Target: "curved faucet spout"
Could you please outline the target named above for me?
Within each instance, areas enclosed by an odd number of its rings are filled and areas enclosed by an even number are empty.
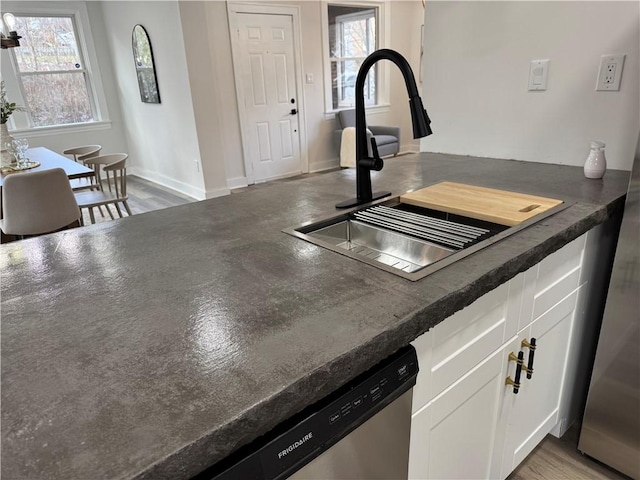
[[[412,70],[406,59],[398,52],[388,49],[382,49],[373,52],[363,62],[358,73],[355,86],[356,102],[355,110],[356,126],[356,198],[337,204],[335,208],[346,208],[363,204],[390,195],[390,192],[372,192],[370,174],[370,170],[380,171],[385,165],[378,155],[375,139],[371,138],[373,158],[368,156],[364,92],[365,80],[370,68],[378,61],[384,59],[392,61],[400,70],[404,78],[408,94],[413,127],[413,138],[420,138],[432,134],[429,118],[421,100]]]

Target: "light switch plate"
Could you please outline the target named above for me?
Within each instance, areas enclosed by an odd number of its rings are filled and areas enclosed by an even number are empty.
[[[600,66],[598,74],[596,89],[598,91],[619,91],[624,62],[626,54],[618,54],[614,55],[605,55],[601,56]]]
[[[547,89],[548,81],[549,59],[543,59],[541,60],[533,60],[530,65],[528,89],[530,91],[544,91]]]

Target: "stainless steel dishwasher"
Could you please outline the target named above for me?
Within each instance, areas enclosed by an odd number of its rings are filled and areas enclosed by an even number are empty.
[[[380,363],[328,397],[307,409],[222,462],[199,474],[194,479],[238,480],[302,479],[407,479],[408,467],[412,396],[418,370],[417,356],[413,347],[407,346]]]

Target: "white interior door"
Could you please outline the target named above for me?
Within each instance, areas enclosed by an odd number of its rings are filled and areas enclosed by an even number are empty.
[[[301,173],[300,140],[293,35],[293,18],[289,15],[245,13],[237,12],[237,59],[236,71],[239,75],[237,88],[241,89],[239,97],[244,103],[240,108],[243,119],[243,143],[245,150],[248,181],[257,182],[294,175]]]

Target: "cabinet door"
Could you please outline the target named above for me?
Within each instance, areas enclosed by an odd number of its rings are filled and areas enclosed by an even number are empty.
[[[528,379],[523,371],[521,379],[521,387],[517,395],[513,395],[510,388],[505,388],[505,401],[508,420],[504,444],[502,478],[506,477],[533,449],[557,423],[562,388],[569,345],[569,341],[576,301],[576,290],[538,318],[518,335],[518,342],[536,337],[537,345],[532,379]],[[524,348],[526,365],[529,352],[528,348]]]
[[[516,332],[517,320],[520,309],[520,291],[522,280],[520,276],[484,295],[467,307],[451,316],[428,332],[419,337],[412,343],[417,350],[420,369],[413,397],[413,412],[418,411],[434,398],[448,388],[502,346],[506,340],[514,336]]]
[[[533,321],[568,295],[579,286],[582,260],[586,238],[585,234],[558,250],[524,273],[524,280],[522,290],[522,306],[518,323],[518,332],[530,325]]]
[[[409,479],[455,479],[488,478],[493,453],[500,398],[503,388],[507,360],[503,348],[492,354],[459,380],[436,397],[425,407],[414,414],[412,420],[409,468]]]

